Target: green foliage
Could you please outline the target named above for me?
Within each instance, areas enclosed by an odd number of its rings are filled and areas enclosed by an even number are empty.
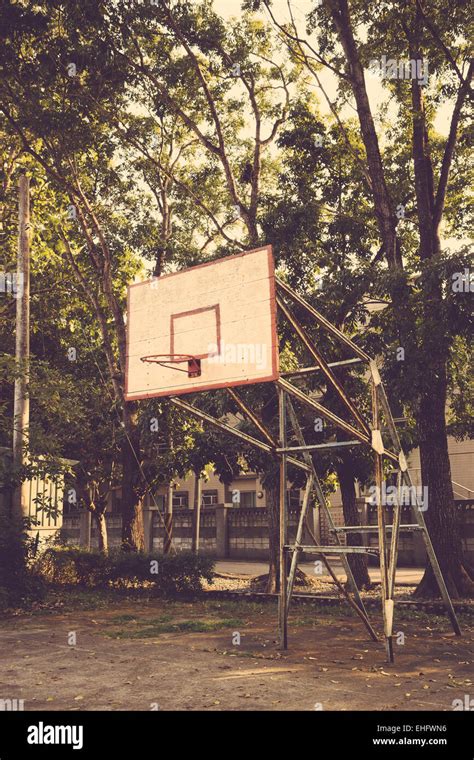
[[[28,568],[29,561],[34,550],[34,541],[28,538],[24,527],[17,524],[1,511],[0,513],[0,609],[20,605],[26,601],[42,598],[44,591],[44,585],[37,573]]]
[[[90,552],[76,548],[52,547],[45,551],[38,561],[37,570],[48,583],[64,585],[75,585],[92,588],[103,587],[110,585],[127,587],[151,584],[154,594],[168,596],[193,596],[202,592],[202,581],[212,582],[214,561],[210,558],[196,555],[189,552],[164,556],[155,554],[112,552],[107,556],[98,552]]]

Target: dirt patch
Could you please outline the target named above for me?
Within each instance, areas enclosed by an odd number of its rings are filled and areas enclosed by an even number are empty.
[[[396,663],[386,664],[383,644],[369,641],[362,625],[345,608],[291,611],[289,630],[289,650],[280,653],[276,646],[276,605],[241,602],[201,601],[192,603],[106,598],[89,600],[94,609],[87,609],[86,596],[56,604],[58,612],[11,616],[0,626],[0,698],[25,699],[25,710],[301,710],[453,710],[453,702],[472,692],[472,664],[474,660],[473,626],[468,619],[462,620],[463,638],[453,636],[445,619],[420,613],[399,613],[395,627],[399,643],[395,645]]]
[[[203,588],[208,591],[257,592],[265,592],[267,583],[267,574],[256,576],[221,573],[215,573],[212,583],[203,582]],[[303,573],[297,578],[294,588],[297,593],[305,592],[318,596],[341,598],[341,594],[330,579],[319,579]],[[394,596],[398,599],[410,600],[416,587],[412,585],[395,586]],[[360,594],[363,600],[381,599],[380,583],[374,582],[369,590],[361,590]],[[341,575],[340,580],[345,584],[345,577]]]

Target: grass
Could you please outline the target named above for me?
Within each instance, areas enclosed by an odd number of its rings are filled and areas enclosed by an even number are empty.
[[[165,633],[191,633],[212,632],[224,628],[235,628],[244,626],[246,624],[241,619],[235,618],[231,618],[216,620],[188,620],[176,622],[172,622],[171,616],[161,616],[163,617],[140,622],[138,630],[123,629],[106,633],[109,637],[117,639],[130,639],[153,638]],[[133,617],[129,622],[138,622]],[[117,616],[123,618],[128,616]]]
[[[246,600],[211,600],[202,602],[206,609],[213,612],[233,614],[263,615],[269,611],[273,614],[277,609],[277,603],[273,601],[269,602],[265,601],[264,603]]]
[[[201,615],[212,620],[218,617],[229,619],[247,620],[251,619],[255,622],[263,618],[277,618],[277,602],[272,600],[263,602],[243,599],[206,599],[205,596],[195,600],[175,599],[160,600],[128,592],[106,589],[95,590],[91,589],[51,589],[44,600],[29,609],[23,607],[20,612],[35,616],[105,610],[117,610],[117,615],[110,620],[116,624],[139,623],[140,627],[150,624],[142,618],[144,610],[149,609],[164,608],[175,617],[179,616],[186,618],[196,603]],[[289,624],[299,627],[313,627],[322,619],[357,619],[355,614],[346,603],[342,602],[335,606],[323,606],[291,605]],[[415,621],[435,629],[450,628],[449,621],[445,615],[414,609],[407,609],[396,605],[395,616],[401,622]],[[469,627],[473,624],[473,613],[457,613],[461,626]],[[381,619],[381,612],[369,607],[368,611],[370,619],[375,622]],[[159,626],[172,622],[169,616],[154,619],[151,624]],[[132,607],[132,613],[118,614],[124,606]],[[175,629],[159,632],[174,632],[180,629]]]

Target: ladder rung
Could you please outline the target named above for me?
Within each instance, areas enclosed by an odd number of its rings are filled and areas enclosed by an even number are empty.
[[[332,449],[342,447],[360,445],[360,440],[351,440],[349,441],[332,442],[320,444],[312,444],[301,446],[293,446],[282,448],[276,448],[276,453],[287,453],[307,451]]]
[[[336,533],[341,532],[378,532],[378,525],[367,525],[365,526],[339,526],[334,528],[330,528],[330,532]],[[406,524],[399,526],[400,530],[423,530],[418,524]],[[386,530],[392,530],[394,526],[390,525],[386,525]]]
[[[299,545],[293,544],[291,545],[285,545],[284,548],[290,551],[302,551],[307,553],[320,554],[347,554],[354,553],[379,555],[379,549],[374,547],[352,546],[331,546]]]

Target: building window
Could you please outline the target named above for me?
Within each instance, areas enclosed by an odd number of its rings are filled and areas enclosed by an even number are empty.
[[[173,508],[188,508],[189,499],[189,495],[187,491],[183,492],[174,492],[172,502]]]
[[[300,493],[299,489],[288,489],[287,494],[288,508],[293,509],[298,509],[300,506]]]
[[[156,492],[154,493],[149,492],[145,496],[144,502],[144,506],[148,508],[156,508],[162,511],[165,507],[165,499],[164,495]]]
[[[208,507],[216,505],[218,502],[218,490],[202,490],[202,507]]]
[[[244,508],[256,508],[256,491],[240,491],[240,500],[239,507]]]

